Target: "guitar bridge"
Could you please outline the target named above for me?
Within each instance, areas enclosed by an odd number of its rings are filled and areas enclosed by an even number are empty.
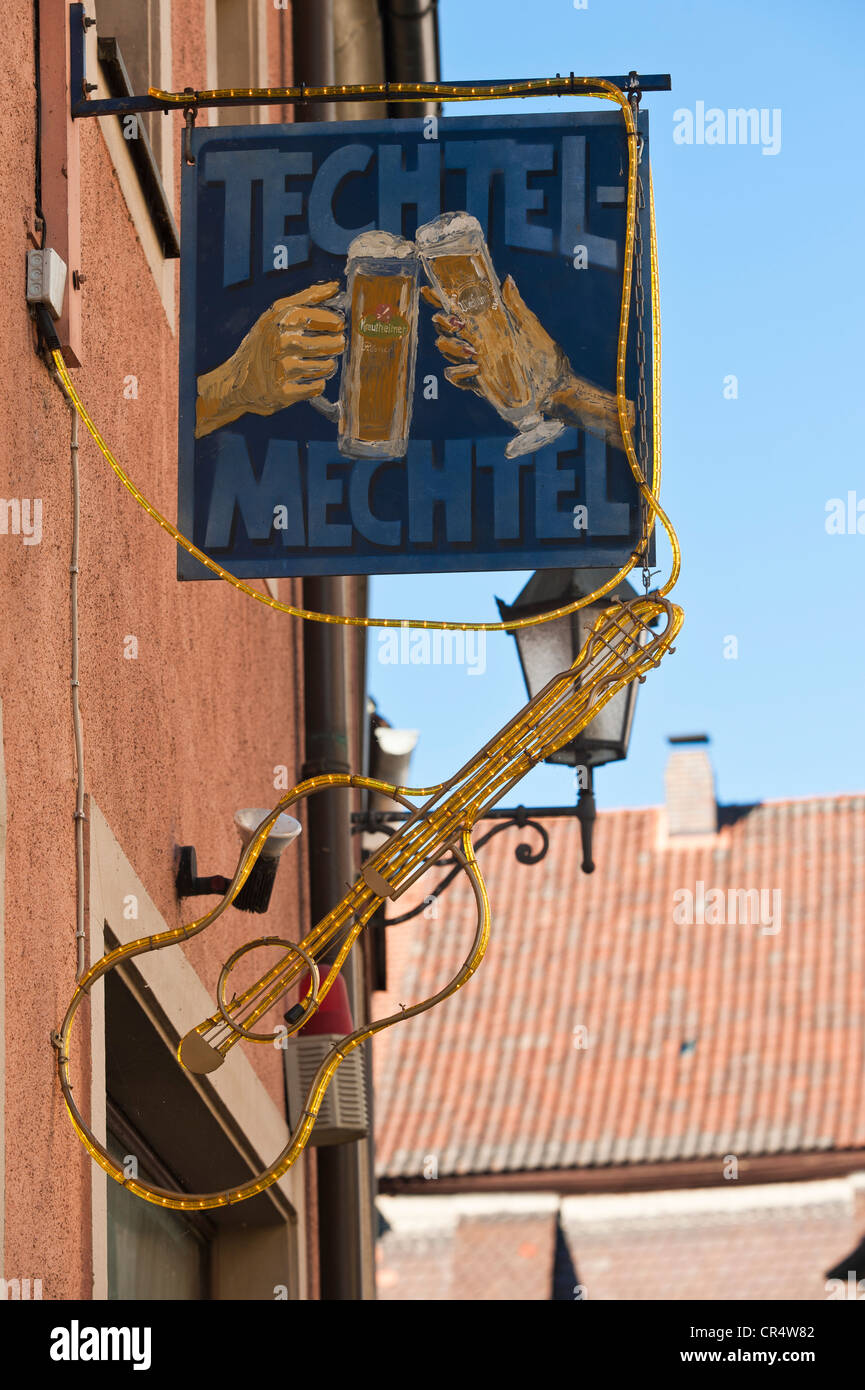
[[[397,889],[392,885],[370,864],[366,864],[361,871],[361,876],[367,885],[375,895],[383,899],[391,899],[397,897]]]
[[[461,862],[466,863],[459,845],[461,830],[452,835],[431,854],[425,857],[415,866],[403,866],[403,874],[409,873],[398,885],[391,884],[370,862],[361,868],[361,876],[369,888],[380,898],[394,900],[398,898],[445,854],[449,851]]]

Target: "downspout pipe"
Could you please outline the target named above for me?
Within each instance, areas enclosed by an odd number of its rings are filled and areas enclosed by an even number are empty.
[[[379,80],[379,74],[365,71],[383,57],[385,78],[396,81],[437,81],[440,67],[436,0],[391,0],[339,0],[293,0],[293,81],[335,85],[336,13],[345,34],[374,32],[371,16],[380,15],[383,56],[370,44],[341,56],[341,64],[352,67],[338,78],[348,83]],[[363,1228],[372,1211],[374,1178],[370,1154],[369,1187],[363,1180],[358,1146],[354,1143],[316,1149],[321,1299],[356,1301],[375,1294],[371,1250],[364,1254]],[[349,641],[356,640],[352,630],[333,625],[309,623],[304,628],[305,753],[304,775],[349,771],[351,718],[365,716],[365,647],[356,668],[364,689],[349,693],[347,680]],[[310,799],[307,807],[312,921],[319,920],[339,901],[355,876],[348,792],[330,792]],[[349,613],[352,597],[366,612],[367,584],[364,580],[353,589],[349,579],[323,576],[304,579],[303,605],[319,611]],[[295,120],[345,120],[353,112],[332,103],[295,108]],[[345,971],[354,1023],[364,1020],[367,1005],[363,974]],[[388,115],[438,114],[438,104],[388,106]],[[366,1057],[367,1078],[370,1083],[370,1058]]]
[[[331,86],[335,84],[334,43],[334,0],[292,0],[292,79],[295,84],[304,83],[308,85]],[[301,104],[294,107],[294,121],[322,121],[338,119],[332,104],[320,103],[307,105]]]
[[[369,1194],[361,1189],[356,1143],[316,1149],[319,1247],[320,1299],[358,1302],[364,1298],[360,1204],[369,1202]],[[347,682],[347,629],[332,624],[306,623],[303,635],[305,727],[305,760],[301,776],[350,772],[349,716]],[[310,798],[307,807],[311,921],[319,921],[341,899],[355,876],[351,839],[349,791],[329,791]],[[334,83],[333,0],[296,0],[293,9],[293,80],[322,85]],[[342,577],[310,577],[303,581],[303,606],[320,611],[342,613],[350,611],[350,581]],[[338,117],[333,104],[295,107],[295,120],[331,120]],[[357,1019],[357,1001],[350,968],[344,971],[353,1015]]]
[[[441,75],[438,12],[438,0],[381,0],[382,15],[385,43],[387,76],[389,80],[408,82],[438,82]],[[397,117],[414,117],[438,113],[440,104],[432,102],[422,104],[392,103],[389,109],[390,114]]]

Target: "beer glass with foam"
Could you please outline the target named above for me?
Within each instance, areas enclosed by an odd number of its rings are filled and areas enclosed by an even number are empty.
[[[347,345],[342,364],[339,403],[317,396],[310,404],[338,423],[338,447],[341,453],[353,457],[399,458],[406,453],[412,412],[417,336],[419,258],[412,242],[379,230],[360,234],[349,245],[346,269],[347,291],[336,300],[348,310]]]
[[[530,360],[523,360],[515,323],[502,298],[501,287],[478,219],[463,211],[444,214],[420,227],[416,234],[416,244],[426,276],[440,298],[444,311],[465,321],[482,344],[483,381],[478,388],[504,421],[514,425],[519,432],[504,448],[507,458],[530,453],[555,439],[564,429],[562,422],[546,420],[541,413],[532,376]]]

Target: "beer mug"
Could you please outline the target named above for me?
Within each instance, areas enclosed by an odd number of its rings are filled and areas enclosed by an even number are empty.
[[[398,236],[379,230],[360,234],[349,245],[346,269],[347,291],[327,304],[346,309],[348,316],[346,350],[343,357],[338,404],[319,395],[309,402],[320,412],[338,423],[338,449],[350,457],[400,458],[407,451],[412,411],[417,339],[418,295],[418,260],[414,244]]]
[[[464,212],[446,213],[417,229],[416,244],[426,276],[441,301],[444,312],[462,319],[482,343],[484,383],[480,390],[502,419],[516,427],[518,433],[504,448],[508,459],[534,451],[553,440],[566,428],[562,422],[545,420],[539,409],[529,361],[523,361],[513,319],[502,299],[501,289],[479,220]]]

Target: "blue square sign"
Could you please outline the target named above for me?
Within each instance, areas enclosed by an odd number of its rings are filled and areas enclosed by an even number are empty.
[[[182,184],[179,512],[181,529],[203,550],[240,577],[619,566],[640,539],[640,501],[622,444],[614,391],[626,226],[627,151],[624,125],[618,112],[196,129]],[[625,385],[630,403],[638,405],[634,305]],[[180,579],[214,577],[181,549]],[[646,288],[646,371],[651,381],[651,301]],[[652,450],[651,388],[644,427]],[[648,209],[640,225],[648,248]]]

